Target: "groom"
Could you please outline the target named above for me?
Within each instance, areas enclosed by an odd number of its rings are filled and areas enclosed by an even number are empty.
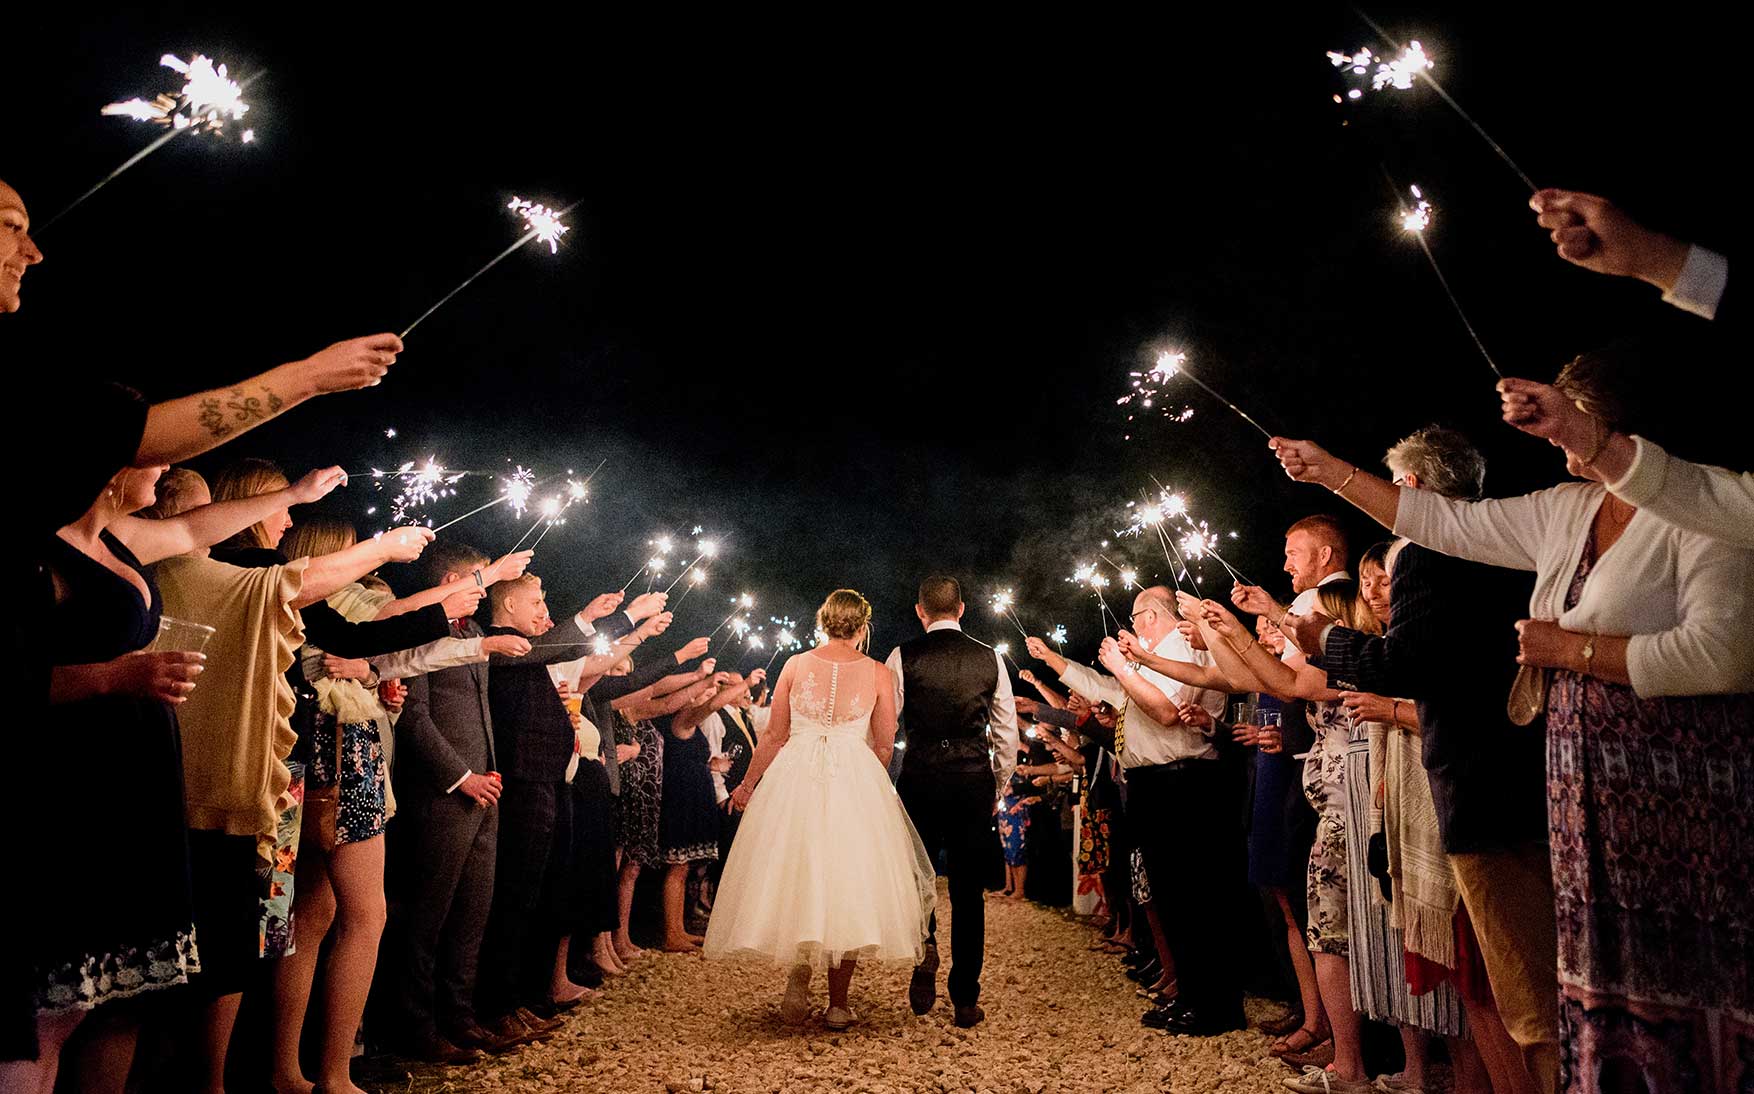
[[[960,583],[953,578],[933,575],[920,584],[916,614],[927,633],[898,647],[886,660],[896,682],[896,710],[906,729],[906,748],[897,787],[911,819],[933,860],[945,857],[953,919],[948,987],[956,1025],[967,1029],[985,1018],[978,1004],[979,978],[984,958],[984,877],[993,846],[993,821],[998,788],[1008,781],[1017,759],[1018,729],[1009,676],[999,653],[962,633],[959,622],[964,610]],[[935,1003],[938,956],[935,914],[929,925],[923,961],[914,970],[908,991],[913,1013],[925,1015]],[[997,784],[992,758],[997,749]]]

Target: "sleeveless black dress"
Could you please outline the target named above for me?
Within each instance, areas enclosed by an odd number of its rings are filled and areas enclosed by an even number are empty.
[[[108,1001],[182,983],[198,968],[191,906],[180,734],[173,708],[157,700],[109,696],[50,706],[46,725],[21,733],[38,807],[34,831],[14,834],[29,845],[30,880],[18,895],[35,903],[32,948],[39,1010],[90,1009]],[[141,573],[151,594],[146,604],[132,584],[55,536],[42,552],[47,565],[59,577],[66,595],[43,623],[51,663],[65,665],[104,662],[144,648],[157,636],[162,610],[157,587],[125,545],[106,532],[102,540],[117,559]]]

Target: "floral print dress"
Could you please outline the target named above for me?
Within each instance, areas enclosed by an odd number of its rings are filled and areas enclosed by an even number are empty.
[[[1304,794],[1317,814],[1316,834],[1309,856],[1306,880],[1308,915],[1307,941],[1310,952],[1347,956],[1349,951],[1347,835],[1347,808],[1345,774],[1351,719],[1339,702],[1318,701],[1309,703],[1309,723],[1316,737],[1305,761],[1303,780]]]

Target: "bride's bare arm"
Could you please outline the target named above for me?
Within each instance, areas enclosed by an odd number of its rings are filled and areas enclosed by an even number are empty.
[[[788,659],[775,688],[767,730],[763,732],[743,781],[732,790],[731,801],[736,809],[741,810],[747,806],[750,796],[764,773],[789,737],[790,725],[790,695],[792,683],[792,665],[797,662]]]
[[[898,723],[898,718],[895,706],[895,687],[893,674],[887,666],[876,662],[876,702],[871,721],[872,745],[878,759],[887,770],[892,758]]]

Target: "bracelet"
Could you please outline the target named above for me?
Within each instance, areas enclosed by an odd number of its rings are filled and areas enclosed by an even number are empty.
[[[1343,495],[1343,491],[1347,488],[1356,476],[1358,472],[1357,466],[1353,465],[1351,471],[1344,481],[1332,491],[1337,495]]]

